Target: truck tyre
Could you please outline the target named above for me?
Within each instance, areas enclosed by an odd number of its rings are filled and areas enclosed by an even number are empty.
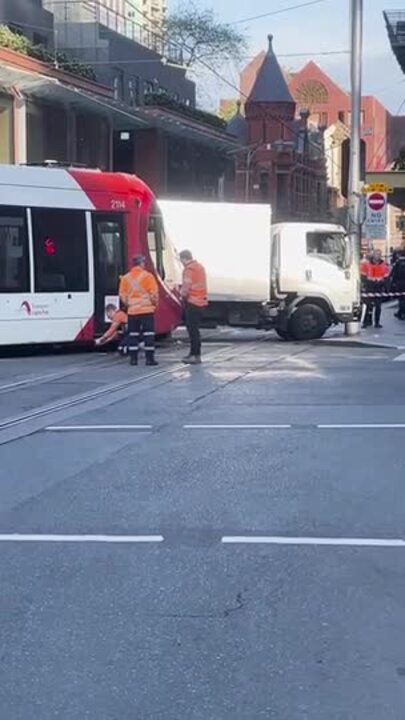
[[[293,339],[302,341],[309,340],[318,339],[322,337],[326,331],[329,325],[328,319],[326,313],[322,308],[314,304],[306,303],[299,306],[292,316],[289,322],[289,334]]]
[[[275,328],[275,331],[278,336],[283,340],[287,341],[291,339],[291,335],[290,334],[287,330],[283,330],[279,328]]]

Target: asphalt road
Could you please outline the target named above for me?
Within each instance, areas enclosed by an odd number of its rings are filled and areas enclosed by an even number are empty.
[[[206,348],[207,360],[202,367],[185,368],[179,363],[181,348],[173,345],[162,351],[159,370],[134,369],[110,356],[81,355],[4,358],[0,362],[0,718],[7,720],[234,720],[403,720],[405,704],[405,482],[405,364],[394,361],[400,351],[281,343],[255,336],[219,336]]]

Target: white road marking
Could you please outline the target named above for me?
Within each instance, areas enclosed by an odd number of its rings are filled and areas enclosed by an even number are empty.
[[[225,536],[220,540],[224,544],[259,544],[282,545],[315,546],[337,546],[368,547],[397,548],[405,548],[405,540],[401,539],[371,538],[328,538],[306,537],[261,536]]]
[[[73,432],[80,431],[78,432],[89,431],[132,431],[134,430],[149,431],[153,429],[153,425],[128,425],[119,424],[115,425],[87,425],[53,426],[46,427],[45,430],[51,432]]]
[[[405,423],[360,423],[358,424],[323,424],[317,425],[318,429],[405,429]]]
[[[244,429],[290,429],[292,426],[289,424],[194,424],[190,425],[184,425],[182,429],[191,430],[203,430],[210,429],[214,430],[227,429],[233,430]]]
[[[405,353],[402,353],[402,354],[398,356],[393,359],[393,362],[405,362]]]
[[[0,542],[37,543],[94,543],[117,544],[152,543],[162,543],[165,538],[161,535],[74,535],[52,534],[20,534],[0,534]]]

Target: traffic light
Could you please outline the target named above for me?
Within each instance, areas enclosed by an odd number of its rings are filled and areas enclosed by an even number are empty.
[[[349,175],[351,141],[349,137],[343,141],[341,148],[341,192],[344,198],[348,198]],[[361,180],[365,181],[366,175],[366,142],[361,139]]]

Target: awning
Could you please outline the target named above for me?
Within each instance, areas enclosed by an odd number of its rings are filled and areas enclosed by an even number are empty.
[[[94,93],[62,83],[58,79],[24,71],[5,65],[0,65],[0,87],[9,93],[18,90],[24,97],[47,101],[54,101],[90,112],[96,112],[110,118],[115,130],[129,130],[148,126],[146,122],[130,111],[126,106],[111,99],[95,95]]]

